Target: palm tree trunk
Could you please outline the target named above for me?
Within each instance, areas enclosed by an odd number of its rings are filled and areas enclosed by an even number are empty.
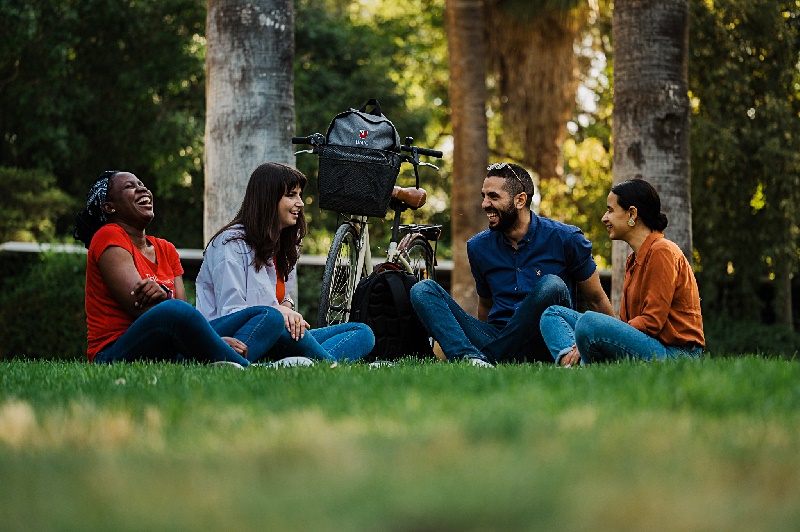
[[[466,252],[466,243],[469,238],[486,228],[487,224],[485,215],[480,207],[480,193],[485,176],[488,157],[486,104],[484,27],[483,22],[484,9],[483,0],[446,0],[446,18],[450,64],[450,92],[454,145],[451,210],[452,214],[453,269],[450,294],[462,307],[473,315],[477,314],[477,303],[474,280],[471,275]]]
[[[578,67],[574,49],[579,30],[588,12],[587,4],[577,2],[578,7],[551,7],[534,4],[510,4],[501,0],[487,0],[487,33],[491,69],[498,76],[504,124],[509,126],[521,148],[526,162],[541,179],[561,178],[563,174],[562,147],[567,134],[566,126],[573,113],[578,82]]]
[[[613,180],[615,184],[625,180],[640,178],[649,181],[658,191],[662,200],[662,209],[668,216],[670,222],[665,235],[677,243],[689,260],[693,259],[692,245],[689,146],[689,108],[687,72],[689,0],[616,0],[613,10],[613,39],[614,51]],[[618,308],[624,274],[625,243],[615,242],[613,259],[612,306]]]
[[[221,227],[234,217],[241,202],[250,174],[261,162],[270,161],[294,164],[291,141],[294,131],[293,63],[294,59],[294,13],[292,0],[208,0],[206,65],[207,71],[206,104],[204,237],[206,241]]]

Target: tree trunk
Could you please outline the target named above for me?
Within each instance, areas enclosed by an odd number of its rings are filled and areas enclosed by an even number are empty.
[[[614,4],[612,21],[614,50],[613,183],[639,178],[649,181],[659,192],[662,202],[662,209],[668,216],[670,223],[664,235],[679,246],[689,260],[693,260],[691,222],[689,143],[690,139],[687,71],[689,0],[617,0]],[[618,310],[624,274],[625,257],[630,249],[625,243],[615,241],[613,256],[612,305]]]
[[[574,48],[581,24],[586,21],[587,7],[584,3],[576,8],[564,8],[519,4],[508,5],[502,0],[487,0],[487,38],[493,72],[498,74],[504,122],[514,133],[515,140],[519,142],[526,162],[541,179],[561,178],[563,174],[562,147],[567,134],[566,126],[573,114],[578,83],[578,66]]]
[[[454,264],[451,281],[451,295],[466,311],[475,316],[477,312],[477,299],[474,280],[471,275],[466,252],[466,243],[468,239],[487,227],[486,217],[480,206],[480,193],[485,175],[488,158],[487,127],[485,107],[486,102],[484,29],[483,22],[484,8],[482,0],[446,0],[446,18],[450,64],[450,92],[454,146],[451,207],[452,225],[453,258]]]
[[[294,165],[291,141],[294,131],[293,63],[294,59],[294,13],[292,0],[208,0],[206,67],[207,71],[206,104],[204,238],[206,242],[221,227],[234,217],[241,203],[250,174],[262,162],[273,161]]]

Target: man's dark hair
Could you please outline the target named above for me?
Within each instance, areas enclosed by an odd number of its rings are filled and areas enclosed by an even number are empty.
[[[487,177],[492,177],[496,176],[505,178],[503,189],[507,191],[513,197],[522,192],[527,194],[526,206],[530,207],[535,190],[531,177],[527,171],[521,166],[516,164],[503,162],[492,164],[488,169]]]

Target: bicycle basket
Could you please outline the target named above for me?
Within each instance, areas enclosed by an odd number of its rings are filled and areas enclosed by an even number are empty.
[[[318,178],[320,208],[353,215],[362,215],[378,217],[385,217],[393,187],[398,176],[402,158],[400,154],[387,151],[349,146],[324,145],[318,147],[319,159],[319,173]]]

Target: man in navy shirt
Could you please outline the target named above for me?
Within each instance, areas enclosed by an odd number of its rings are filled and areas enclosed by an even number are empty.
[[[560,305],[572,308],[579,289],[589,309],[614,316],[611,304],[601,286],[596,265],[591,253],[592,246],[579,228],[535,215],[530,207],[534,189],[530,174],[517,164],[501,163],[490,166],[482,188],[482,207],[488,216],[489,228],[470,239],[467,244],[467,252],[478,295],[477,319],[469,315],[435,282],[428,280],[415,284],[411,291],[411,301],[421,321],[441,347],[448,360],[469,360],[475,365],[487,365],[507,361],[553,361],[540,332],[539,321],[542,313],[551,305]]]

